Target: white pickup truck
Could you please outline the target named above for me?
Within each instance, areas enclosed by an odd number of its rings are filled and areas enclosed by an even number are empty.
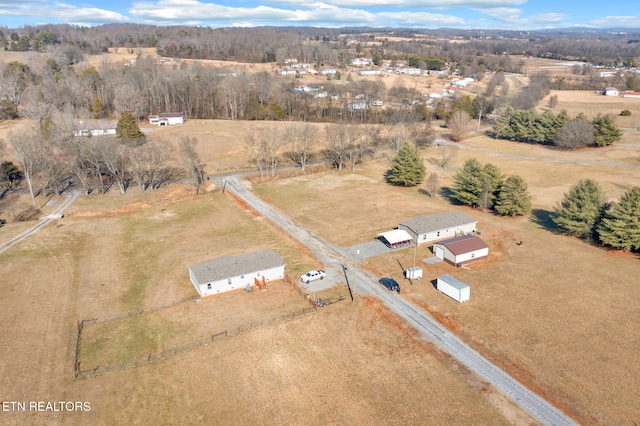
[[[300,282],[305,283],[305,284],[316,280],[322,280],[326,276],[326,272],[323,270],[313,270],[308,272],[300,277]]]

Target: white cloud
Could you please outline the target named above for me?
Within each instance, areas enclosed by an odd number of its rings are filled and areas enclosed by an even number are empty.
[[[382,12],[376,15],[392,21],[391,26],[438,26],[442,27],[449,26],[464,26],[466,23],[464,19],[456,16],[440,14],[436,14],[421,12]]]
[[[523,10],[516,8],[501,7],[497,7],[493,8],[479,10],[475,10],[479,12],[485,14],[498,21],[510,23],[515,24],[521,24],[526,22],[526,20],[520,18]]]
[[[530,16],[529,19],[532,24],[539,24],[558,23],[562,21],[566,16],[565,14],[557,13],[541,13],[535,14]]]
[[[524,4],[527,0],[327,0],[327,3],[338,6],[359,7],[378,7],[401,8],[416,8],[445,9],[469,7],[478,8],[485,8],[509,6],[515,6]],[[271,3],[291,5],[291,4],[300,5],[300,0],[273,0]]]
[[[638,28],[640,20],[640,15],[631,15],[629,16],[606,16],[602,18],[590,21],[585,25],[604,28],[629,27]]]
[[[1,7],[4,3],[0,3],[0,15],[9,16],[13,16],[43,18],[48,19],[50,23],[52,19],[67,23],[81,23],[85,25],[97,24],[115,22],[126,22],[130,20],[127,17],[119,13],[104,9],[89,7],[79,7],[63,3],[47,4],[40,4],[37,6],[26,4],[23,1],[20,5],[6,9]]]
[[[255,23],[284,25],[295,23],[309,24],[320,23],[330,23],[335,25],[354,24],[373,24],[376,20],[374,15],[364,10],[350,9],[344,9],[324,3],[314,3],[308,4],[306,9],[289,10],[263,6],[259,6],[251,8],[222,6],[217,4],[205,3],[195,0],[161,0],[157,2],[141,2],[135,3],[130,11],[131,15],[149,21],[180,21],[193,20],[223,22],[241,22],[251,21]]]

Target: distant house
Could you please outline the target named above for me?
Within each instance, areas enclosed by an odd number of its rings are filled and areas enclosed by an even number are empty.
[[[156,115],[150,115],[148,118],[150,124],[155,124],[161,126],[171,125],[178,124],[184,124],[185,120],[185,116],[184,113],[163,113]]]
[[[377,235],[378,239],[379,239],[386,245],[390,248],[399,248],[406,247],[410,245],[413,238],[407,231],[400,229],[395,229],[397,230],[388,231]]]
[[[87,122],[81,121],[74,124],[74,129],[73,133],[75,137],[86,136],[116,135],[117,122],[99,121],[91,121]]]
[[[616,72],[612,71],[604,71],[602,72],[598,72],[598,77],[612,77],[616,75]]]
[[[607,96],[619,96],[619,90],[613,87],[606,87],[604,91],[604,95]]]
[[[480,237],[473,235],[465,235],[441,241],[434,243],[433,252],[435,256],[457,267],[461,266],[464,264],[474,262],[487,257],[489,250],[488,246]]]
[[[295,75],[297,72],[297,70],[295,69],[281,69],[277,72],[281,75]]]
[[[412,75],[421,75],[421,70],[418,68],[403,68],[399,71],[403,74]]]
[[[322,75],[326,75],[328,76],[336,74],[337,71],[336,68],[323,68],[325,69],[321,69],[320,72]]]
[[[367,69],[365,70],[360,70],[356,71],[357,74],[362,76],[369,75],[381,75],[381,70],[377,69]]]
[[[356,58],[352,60],[351,63],[354,66],[367,66],[371,65],[371,60],[370,60],[366,58]]]
[[[637,92],[628,90],[623,93],[623,97],[626,98],[640,98],[640,92]]]
[[[188,268],[191,281],[200,295],[205,296],[247,287],[253,285],[257,282],[266,282],[284,278],[285,262],[275,251],[268,249],[235,256],[224,256],[204,262],[189,266]]]
[[[465,213],[452,211],[438,214],[419,216],[413,219],[398,223],[398,229],[403,229],[410,233],[415,238],[418,245],[432,242],[443,239],[475,232],[477,221],[473,218]]]

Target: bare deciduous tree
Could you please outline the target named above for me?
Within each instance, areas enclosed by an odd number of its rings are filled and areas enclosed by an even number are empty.
[[[29,190],[33,207],[36,208],[35,195],[35,181],[36,177],[42,170],[43,161],[46,154],[44,147],[44,142],[34,131],[26,132],[19,135],[15,133],[9,133],[9,139],[11,144],[22,167],[24,176]]]
[[[266,129],[259,129],[256,134],[252,134],[248,135],[246,140],[250,153],[250,157],[249,162],[257,168],[261,178],[268,177],[274,178],[277,173],[280,155],[284,144],[280,133],[276,127],[270,127]]]
[[[435,197],[438,185],[438,177],[437,173],[433,172],[431,172],[427,178],[425,185],[426,190],[429,194],[430,197]]]
[[[189,173],[195,182],[196,194],[197,195],[204,184],[204,165],[200,163],[200,158],[196,148],[198,141],[196,138],[188,137],[184,137],[181,141],[180,147]]]
[[[554,141],[555,145],[562,149],[571,150],[583,146],[593,145],[595,141],[594,127],[590,122],[580,118],[574,118],[563,125],[556,134]]]
[[[459,150],[459,147],[450,144],[446,144],[439,147],[440,152],[440,156],[438,160],[438,164],[441,168],[446,169],[451,160],[455,157]]]
[[[317,140],[318,134],[318,128],[308,123],[303,124],[295,124],[288,129],[286,134],[290,144],[290,149],[287,155],[291,160],[300,165],[302,172],[305,173],[306,164],[311,158],[313,154],[312,150]]]
[[[343,170],[348,160],[350,150],[351,150],[355,133],[354,128],[343,123],[332,125],[328,125],[325,129],[327,139],[327,143],[324,152],[333,164],[338,170]]]
[[[470,127],[471,118],[467,112],[459,110],[453,113],[451,117],[447,123],[447,127],[450,129],[451,135],[451,140],[458,142],[463,140]]]

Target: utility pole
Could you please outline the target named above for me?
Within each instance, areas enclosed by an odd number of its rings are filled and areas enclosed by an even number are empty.
[[[355,265],[354,272],[354,280],[353,289],[354,303],[355,301],[356,288],[357,280],[357,276],[358,260],[360,251],[357,245],[356,247]]]

